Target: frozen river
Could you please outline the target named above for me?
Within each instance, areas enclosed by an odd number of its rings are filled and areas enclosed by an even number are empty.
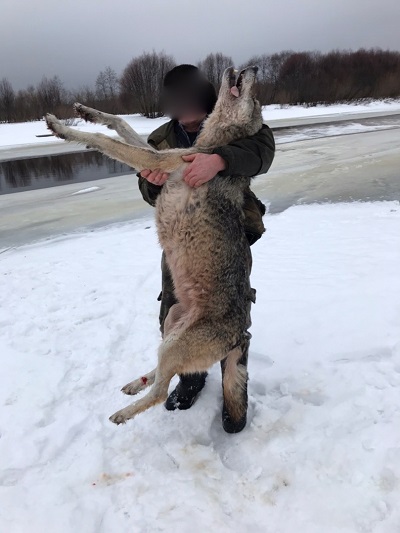
[[[253,189],[270,207],[270,212],[276,213],[296,204],[400,199],[400,114],[352,121],[347,116],[346,121],[325,124],[305,125],[296,123],[290,128],[283,122],[276,130],[277,150],[275,160],[269,174],[258,176],[253,182]],[[137,187],[137,178],[131,174],[97,180],[11,194],[0,195],[0,250],[56,235],[78,231],[83,228],[92,228],[142,217],[151,217],[152,209],[142,199]],[[29,156],[57,152],[57,146],[19,147],[3,150],[0,159]],[[66,150],[69,145],[58,145],[58,152]]]

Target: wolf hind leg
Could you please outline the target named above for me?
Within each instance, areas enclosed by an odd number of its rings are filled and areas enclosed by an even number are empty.
[[[156,372],[156,368],[150,372],[131,382],[125,385],[121,390],[124,394],[131,395],[135,395],[153,384],[155,380]]]
[[[247,420],[248,396],[247,391],[248,375],[247,368],[248,352],[250,341],[249,336],[245,336],[241,344],[236,348],[230,352],[225,360],[221,361],[221,365],[223,377],[223,404],[222,419],[224,430],[229,433],[238,433],[245,427]]]
[[[166,337],[159,349],[159,361],[155,376],[155,380],[150,392],[141,399],[110,416],[111,421],[117,424],[123,423],[151,407],[166,400],[168,395],[168,388],[173,375],[205,371],[214,363],[226,357],[230,351],[226,344],[226,335],[220,334],[216,331],[214,323],[205,319],[190,326],[182,332],[177,334],[172,332]]]
[[[155,383],[149,393],[147,394],[141,399],[114,413],[109,419],[112,422],[118,425],[124,423],[133,418],[138,414],[159,403],[162,403],[167,397],[169,383],[173,376],[171,376],[168,380],[161,382]]]
[[[156,368],[150,372],[131,382],[124,386],[121,390],[124,393],[128,395],[135,395],[154,383],[156,374]],[[172,306],[165,321],[165,336],[167,336],[171,331],[184,312],[181,304],[177,303]]]
[[[102,112],[93,108],[91,108],[79,103],[75,103],[73,106],[76,114],[86,121],[97,124],[105,125],[110,129],[116,131],[121,138],[127,143],[133,146],[141,147],[153,150],[151,146],[145,142],[127,122],[118,116],[111,114]]]
[[[174,362],[171,358],[160,358],[159,364],[155,372],[155,378],[153,386],[145,396],[139,400],[116,412],[110,417],[110,421],[118,425],[124,423],[133,418],[138,414],[159,403],[162,403],[168,397],[168,387],[171,380],[175,373]]]

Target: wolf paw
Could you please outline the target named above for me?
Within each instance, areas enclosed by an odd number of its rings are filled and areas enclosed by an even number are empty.
[[[88,122],[95,124],[99,124],[106,125],[110,129],[114,129],[113,120],[106,114],[102,112],[92,108],[83,105],[79,103],[75,103],[73,106],[76,115]]]
[[[66,131],[65,127],[54,115],[50,114],[46,114],[45,118],[48,129],[53,132],[53,134],[59,138],[66,140],[65,131]]]
[[[148,386],[148,379],[144,376],[131,382],[125,385],[121,390],[124,394],[131,395],[135,395],[142,391],[143,390]]]
[[[135,395],[139,393],[144,387],[139,384],[135,384],[135,381],[124,386],[121,390],[124,394],[131,395]]]
[[[124,424],[126,423],[127,419],[125,415],[123,414],[123,410],[115,413],[111,416],[110,415],[109,420],[117,425]]]
[[[75,103],[73,106],[76,115],[83,119],[87,122],[95,123],[99,122],[97,117],[93,109],[87,107],[79,103]]]

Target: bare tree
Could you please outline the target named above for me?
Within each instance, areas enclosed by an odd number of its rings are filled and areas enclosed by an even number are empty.
[[[271,103],[273,94],[273,64],[271,55],[263,54],[262,55],[252,56],[247,62],[240,65],[239,70],[251,65],[258,66],[258,81],[256,85],[257,97],[261,104],[264,105]]]
[[[132,97],[132,103],[137,103],[142,114],[147,117],[154,118],[161,115],[160,100],[163,79],[166,73],[176,65],[173,57],[162,52],[158,53],[154,51],[151,53],[145,52],[140,56],[131,60],[123,72],[120,82],[124,97],[125,103],[128,99],[128,95]]]
[[[286,60],[293,52],[287,51],[282,52],[273,54],[270,57],[270,63],[269,82],[271,90],[271,94],[269,98],[269,103],[278,102],[276,103],[281,103],[279,93],[281,86],[281,71],[282,67]]]
[[[198,67],[204,74],[207,78],[214,86],[217,91],[219,90],[221,83],[223,71],[227,68],[234,65],[232,58],[223,54],[219,52],[217,53],[211,53],[203,60],[198,63]]]
[[[276,53],[271,55],[265,54],[253,56],[239,67],[241,69],[247,66],[252,65],[258,66],[259,70],[258,73],[257,96],[263,106],[264,105],[276,102],[279,98],[278,93],[280,86],[281,79],[280,76],[282,66],[288,57],[290,57],[294,52],[285,51],[280,53]]]
[[[264,54],[253,56],[243,66],[254,64],[259,67],[257,92],[262,104],[277,103],[281,104],[294,103],[313,105],[317,102],[331,103],[356,99],[400,97],[400,52],[376,49],[361,49],[356,51],[346,51],[334,50],[326,54],[311,52],[295,52],[286,51],[272,55]],[[125,113],[140,112],[147,117],[160,116],[160,95],[164,76],[175,64],[173,57],[166,54],[151,52],[132,59],[125,69],[120,81],[112,67],[107,67],[98,74],[95,88],[86,86],[74,91],[66,91],[59,77],[48,78],[44,77],[36,87],[31,86],[15,93],[7,77],[0,80],[0,121],[15,121],[40,120],[46,112],[53,112],[61,118],[70,118],[72,113],[72,103],[78,101],[110,113]],[[233,64],[232,58],[221,53],[209,54],[198,66],[218,90],[224,69]]]
[[[43,77],[37,88],[37,95],[38,103],[41,115],[49,112],[56,113],[63,101],[65,101],[65,92],[61,81],[57,76],[50,79]]]
[[[15,121],[39,120],[41,117],[38,107],[36,90],[34,86],[30,85],[27,89],[19,90],[16,95],[15,101],[16,117]]]
[[[118,77],[115,71],[109,66],[105,70],[100,72],[96,80],[96,95],[99,100],[109,100],[113,99],[117,96],[118,92]]]
[[[3,78],[0,82],[0,121],[11,122],[15,120],[15,94],[13,88],[11,84],[7,78]]]
[[[271,60],[272,56],[267,54],[263,54],[261,55],[257,55],[253,56],[246,62],[239,66],[239,70],[244,69],[245,67],[253,65],[258,67],[258,79],[260,83],[265,83],[271,81],[271,65],[272,61]]]
[[[100,71],[99,75],[97,76],[95,84],[96,90],[96,98],[99,100],[106,100],[108,95],[106,78],[104,72]]]
[[[96,107],[97,103],[97,98],[96,93],[90,86],[86,85],[81,87],[77,90],[72,92],[72,99],[73,103],[78,102],[82,103],[91,107]]]

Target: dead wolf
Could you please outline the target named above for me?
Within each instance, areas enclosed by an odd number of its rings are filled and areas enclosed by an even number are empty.
[[[230,178],[217,176],[199,188],[191,188],[181,179],[185,166],[181,156],[200,152],[209,153],[214,148],[254,134],[262,127],[261,109],[253,91],[257,67],[247,67],[236,78],[234,68],[225,71],[215,109],[207,119],[194,147],[189,149],[173,149],[158,152],[144,142],[122,119],[76,104],[75,109],[81,117],[93,122],[102,123],[115,130],[127,143],[99,134],[83,133],[64,126],[52,115],[45,116],[48,126],[58,137],[87,145],[140,171],[146,168],[158,168],[171,174],[156,202],[156,220],[159,239],[171,272],[176,296],[178,301],[170,310],[164,325],[164,336],[158,354],[158,365],[153,371],[126,385],[122,390],[127,394],[136,394],[148,386],[153,385],[149,392],[141,399],[111,416],[110,420],[117,424],[123,423],[152,406],[167,399],[169,382],[175,374],[190,374],[204,371],[217,361],[225,360],[223,379],[224,402],[232,418],[238,420],[244,417],[247,406],[242,402],[243,391],[247,383],[247,369],[239,363],[249,326],[247,311],[255,297],[250,286],[251,254],[243,226],[243,193],[249,184],[250,178]]]

